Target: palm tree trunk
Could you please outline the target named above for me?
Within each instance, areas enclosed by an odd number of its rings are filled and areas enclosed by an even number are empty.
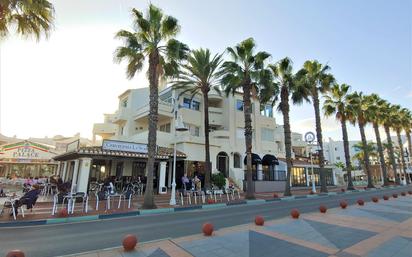
[[[368,183],[367,187],[370,188],[374,188],[373,182],[372,181],[371,170],[370,166],[369,153],[367,150],[367,142],[363,123],[358,121],[360,131],[364,154],[364,163],[368,179]]]
[[[376,138],[377,145],[379,157],[380,159],[380,164],[382,172],[383,180],[383,186],[388,186],[389,184],[389,182],[386,168],[383,150],[380,134],[379,130],[379,126],[378,123],[373,123],[374,130]]]
[[[157,134],[158,112],[158,89],[159,75],[157,69],[159,62],[159,55],[157,51],[155,51],[149,54],[149,108],[150,106],[149,115],[148,142],[148,150],[147,173],[147,179],[143,205],[142,207],[146,209],[151,209],[156,208],[154,200],[153,189],[153,180],[154,166],[156,151]]]
[[[403,143],[402,145],[401,130],[399,129],[396,130],[398,141],[398,142],[400,150],[401,160],[402,168],[404,175],[405,179],[409,185],[410,181],[407,179],[406,162],[405,164],[404,154]]]
[[[317,140],[319,147],[319,164],[321,188],[320,191],[323,192],[328,192],[326,184],[326,179],[324,167],[325,159],[324,160],[323,145],[322,131],[321,124],[320,111],[320,107],[319,98],[317,90],[316,89],[313,95],[313,102],[315,114]]]
[[[394,151],[391,137],[390,132],[390,128],[386,123],[384,126],[385,132],[387,137],[389,154],[390,160],[394,174],[396,183],[399,184],[400,184],[400,177],[398,177],[397,172],[397,166],[396,164]]]
[[[201,93],[203,94],[204,110],[204,124],[205,144],[205,184],[204,186],[206,190],[210,189],[211,174],[210,155],[209,131],[209,114],[208,110],[209,106],[208,95],[208,90],[205,90]]]
[[[285,145],[286,157],[287,173],[287,177],[285,185],[284,196],[290,196],[292,195],[291,190],[291,180],[292,158],[291,135],[290,123],[289,114],[289,93],[287,88],[286,87],[282,87],[281,96],[281,109],[283,117],[284,129]]]
[[[244,110],[245,130],[244,132],[245,136],[245,140],[247,160],[247,186],[246,199],[255,199],[253,182],[252,177],[252,132],[251,109],[251,88],[250,79],[245,81],[243,85],[243,94]]]
[[[411,134],[410,130],[406,130],[406,135],[408,143],[408,152],[409,150],[408,156],[408,160],[410,166],[411,164],[412,156],[411,158],[412,152],[412,145]],[[410,183],[411,181],[411,179],[409,174],[408,173],[408,179]]]
[[[341,124],[343,141],[345,158],[346,171],[347,171],[348,184],[347,189],[349,190],[353,190],[356,188],[354,188],[352,179],[351,174],[352,168],[350,156],[349,145],[347,129],[346,122],[346,117],[342,115]]]

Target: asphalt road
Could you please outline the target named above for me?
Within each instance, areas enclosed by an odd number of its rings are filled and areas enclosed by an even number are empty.
[[[68,224],[46,225],[40,226],[9,228],[0,228],[0,256],[5,256],[10,249],[22,249],[28,257],[47,257],[78,253],[88,251],[120,246],[122,237],[126,234],[136,234],[141,242],[167,238],[172,238],[200,233],[202,223],[207,222],[212,222],[216,229],[253,222],[254,216],[261,215],[268,219],[273,219],[287,216],[292,208],[298,208],[301,213],[317,211],[320,204],[324,204],[329,208],[337,207],[340,200],[345,199],[350,204],[355,204],[356,200],[361,198],[368,202],[372,196],[382,196],[386,194],[399,193],[403,191],[412,190],[412,187],[383,190],[359,192],[318,198],[309,198],[292,201],[278,201],[255,205],[240,205],[222,209],[200,210],[185,212],[170,213],[142,216]]]

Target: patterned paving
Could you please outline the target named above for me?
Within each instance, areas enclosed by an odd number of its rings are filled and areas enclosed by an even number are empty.
[[[135,251],[127,253],[120,249],[90,253],[86,255],[77,255],[81,257],[188,257],[192,256],[199,257],[257,257],[273,256],[292,257],[296,256],[325,257],[412,257],[412,196],[401,197],[377,203],[368,203],[364,206],[353,205],[344,210],[337,208],[328,210],[326,214],[316,213],[304,214],[297,220],[286,218],[280,220],[268,221],[261,227],[250,224],[217,230],[211,237],[206,237],[201,234],[156,242],[143,244]]]

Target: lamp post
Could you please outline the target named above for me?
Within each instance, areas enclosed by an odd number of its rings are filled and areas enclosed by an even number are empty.
[[[312,153],[312,143],[314,142],[315,138],[315,134],[312,132],[307,132],[305,135],[305,141],[309,144],[310,152],[311,170],[311,174],[312,192],[315,193],[316,193],[316,188],[314,178],[313,160]]]
[[[172,205],[176,205],[176,153],[177,131],[181,131],[181,132],[189,130],[183,125],[183,124],[181,116],[178,117],[178,112],[179,106],[178,101],[178,97],[177,97],[173,99],[174,105],[173,111],[174,113],[174,122],[175,120],[174,129],[174,138],[175,136],[174,145],[173,164],[172,185],[171,198],[169,204]]]

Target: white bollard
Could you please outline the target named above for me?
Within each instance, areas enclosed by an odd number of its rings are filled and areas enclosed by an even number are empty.
[[[195,191],[194,193],[194,200],[196,206],[197,204],[197,195]]]
[[[214,201],[216,204],[216,192],[214,192]]]
[[[184,204],[184,200],[183,195],[184,194],[180,193],[181,204],[183,207]]]
[[[206,193],[202,192],[202,201],[204,205],[205,203],[205,194]]]
[[[189,192],[188,197],[188,204],[191,205],[191,195]]]

